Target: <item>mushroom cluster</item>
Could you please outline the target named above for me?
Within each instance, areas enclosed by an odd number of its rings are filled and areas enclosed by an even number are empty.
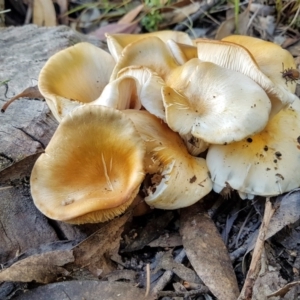
[[[31,179],[31,191],[34,202],[40,211],[50,218],[76,224],[106,221],[124,212],[134,201],[139,194],[150,207],[165,209],[175,209],[188,206],[200,200],[213,189],[218,192],[228,188],[237,190],[242,198],[251,198],[255,195],[272,196],[297,188],[300,184],[300,103],[295,94],[296,83],[286,78],[284,71],[297,68],[289,52],[274,44],[250,37],[240,36],[231,36],[221,41],[198,39],[192,41],[186,33],[164,31],[149,34],[131,35],[106,35],[110,54],[88,43],[79,43],[52,56],[41,70],[39,78],[39,88],[53,114],[60,124],[45,151],[38,159],[33,168]]]

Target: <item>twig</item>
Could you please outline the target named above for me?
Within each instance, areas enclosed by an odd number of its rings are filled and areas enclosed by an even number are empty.
[[[151,292],[151,294],[156,295],[161,291],[164,289],[164,288],[170,281],[171,280],[174,273],[172,271],[168,270],[164,272],[164,273],[160,278],[156,284],[153,288]],[[180,253],[176,256],[174,260],[179,263],[183,263],[182,262],[186,255],[186,253],[184,249],[182,249]]]
[[[201,16],[206,14],[206,12],[214,6],[218,4],[218,3],[222,1],[210,1],[208,5],[208,3],[204,3],[199,9],[196,13],[192,14],[189,18],[190,19],[188,20],[193,22],[200,18]],[[177,31],[181,31],[185,29],[188,27],[185,23],[184,21],[183,23],[177,24],[174,28],[173,30]]]
[[[259,232],[255,247],[253,251],[252,259],[250,265],[245,282],[238,300],[248,300],[252,299],[253,287],[260,270],[260,262],[264,246],[265,239],[270,221],[275,211],[275,209],[270,201],[270,198],[266,198],[265,210],[261,226]]]
[[[146,266],[146,287],[145,298],[149,295],[150,289],[150,265],[149,262]]]
[[[182,297],[186,298],[189,296],[193,296],[197,295],[206,294],[210,292],[208,288],[205,285],[204,287],[200,289],[183,292],[166,291],[162,291],[158,292],[158,296],[161,297]]]

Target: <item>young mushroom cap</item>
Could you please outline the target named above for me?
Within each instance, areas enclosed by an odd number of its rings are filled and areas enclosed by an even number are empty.
[[[254,195],[265,196],[274,196],[291,190],[300,186],[300,100],[293,103],[289,108],[281,111],[271,119],[265,129],[260,133],[242,141],[226,145],[211,145],[208,151],[207,158],[207,162],[214,185],[214,191],[219,192],[228,185],[239,192],[242,197],[251,199]]]
[[[282,84],[278,85],[278,82],[273,82],[271,78],[260,69],[255,59],[256,59],[247,49],[240,45],[231,42],[223,41],[218,41],[202,39],[197,39],[196,42],[198,49],[198,58],[203,61],[213,62],[214,63],[225,68],[239,72],[249,77],[261,86],[265,90],[271,101],[272,107],[270,115],[272,117],[282,109],[295,101],[298,98]],[[267,44],[263,51],[269,54]]]
[[[166,82],[169,86],[162,89],[164,103],[166,111],[166,117],[167,123],[171,129],[177,132],[181,135],[185,135],[189,134],[208,143],[221,144],[234,142],[256,133],[262,130],[268,122],[271,105],[269,98],[261,87],[248,77],[240,73],[223,68],[215,64],[207,62],[202,62],[198,59],[191,59],[185,64],[179,67],[173,71]]]
[[[189,45],[176,42],[173,40],[168,40],[167,43],[168,47],[176,61],[179,65],[181,65],[185,63],[189,60],[193,58],[197,58],[198,56],[197,51],[197,47],[193,46],[194,45]]]
[[[76,107],[86,103],[92,102],[98,98],[106,85],[109,81],[110,76],[115,64],[114,60],[110,54],[99,48],[89,43],[84,42],[72,46],[57,53],[50,58],[42,69],[39,76],[38,83],[39,89],[41,93],[45,98],[47,103],[56,119],[60,122],[62,118]]]
[[[148,173],[144,182],[144,188],[146,192],[145,202],[152,207],[163,209],[175,209],[188,206],[193,204],[202,198],[211,191],[212,185],[208,172],[205,159],[196,157],[190,155],[179,135],[174,132],[161,120],[152,115],[146,111],[126,110],[124,112],[133,122],[146,144],[145,172]]]
[[[164,81],[171,71],[178,66],[169,49],[163,41],[157,37],[153,36],[149,36],[149,37],[141,39],[131,43],[123,49],[122,53],[112,73],[110,80],[113,80],[117,78],[119,71],[126,67],[133,66],[143,66],[150,69],[158,74]]]
[[[190,37],[186,33],[177,31],[165,30],[167,31],[160,31],[142,34],[106,34],[107,40],[107,44],[110,52],[116,61],[118,61],[124,48],[131,43],[149,37],[155,37],[160,38],[164,43],[171,39],[174,41],[189,45],[192,45],[192,41]]]
[[[63,119],[45,151],[37,160],[31,173],[31,191],[34,202],[38,209],[49,218],[76,224],[102,222],[110,219],[122,213],[132,202],[137,193],[145,175],[144,170],[145,143],[141,138],[130,119],[120,111],[104,106],[82,106],[77,108]]]

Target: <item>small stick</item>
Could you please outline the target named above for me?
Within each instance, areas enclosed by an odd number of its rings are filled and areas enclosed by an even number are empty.
[[[150,288],[150,266],[149,262],[146,266],[146,279],[147,279],[146,283],[146,287],[145,298],[147,298],[148,294],[149,296]]]
[[[253,253],[252,258],[248,272],[240,295],[238,300],[251,300],[252,298],[253,288],[255,281],[258,276],[260,269],[260,262],[264,246],[265,239],[270,221],[275,211],[275,209],[270,201],[270,198],[266,198],[265,210],[262,222],[257,239]]]

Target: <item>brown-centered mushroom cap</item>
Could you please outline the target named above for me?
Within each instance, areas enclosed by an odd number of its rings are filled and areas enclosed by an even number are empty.
[[[242,141],[226,145],[211,145],[207,155],[207,162],[214,185],[214,191],[219,192],[228,185],[239,192],[242,197],[251,199],[254,195],[267,196],[274,196],[291,190],[300,186],[300,100],[294,102],[290,108],[281,111],[271,119],[265,129],[260,133]]]
[[[77,108],[63,119],[45,151],[37,160],[31,173],[31,191],[34,202],[38,209],[48,217],[53,219],[77,224],[86,223],[102,222],[110,219],[122,213],[131,203],[138,192],[140,185],[144,178],[144,165],[145,145],[130,119],[120,111],[104,106],[82,106]]]

